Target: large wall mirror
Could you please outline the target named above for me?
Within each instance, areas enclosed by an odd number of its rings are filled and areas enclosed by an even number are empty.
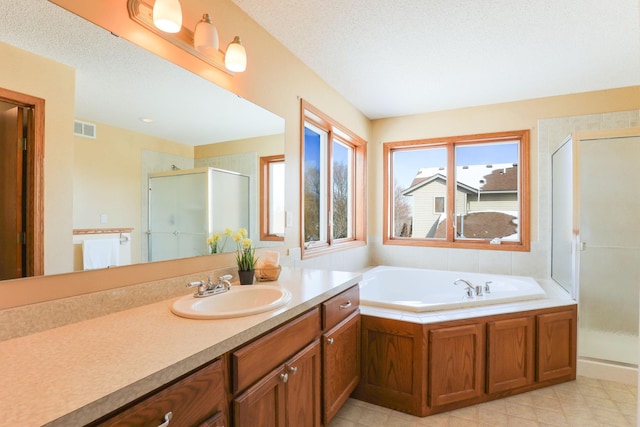
[[[149,175],[211,168],[229,171],[248,177],[248,216],[246,228],[258,247],[282,245],[283,235],[261,240],[260,158],[284,155],[284,119],[225,90],[206,80],[131,43],[49,2],[40,0],[11,0],[4,3],[0,21],[0,42],[21,49],[25,55],[35,54],[72,67],[75,71],[75,123],[67,123],[73,148],[67,155],[73,156],[73,188],[58,188],[54,191],[73,194],[73,260],[64,260],[64,266],[46,264],[45,274],[84,270],[83,240],[116,238],[121,241],[119,265],[149,262]],[[236,228],[237,224],[216,223],[209,227],[207,233],[224,232],[225,228]],[[229,194],[214,202],[223,209],[235,203]],[[55,147],[45,135],[48,156],[56,156]],[[189,256],[209,254],[209,246],[204,245]],[[44,179],[57,172],[45,168]],[[234,250],[232,245],[226,245],[226,251]],[[51,255],[45,248],[44,259]]]

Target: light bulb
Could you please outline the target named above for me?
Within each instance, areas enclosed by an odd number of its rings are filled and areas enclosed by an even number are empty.
[[[242,72],[246,70],[247,61],[246,52],[245,48],[242,45],[239,36],[235,36],[233,40],[228,46],[225,55],[225,67],[229,70],[235,72]]]
[[[209,15],[210,14],[204,14],[201,21],[197,22],[194,32],[194,48],[204,54],[212,54],[218,51],[219,47],[219,39],[217,29],[213,24]]]
[[[168,33],[176,33],[180,31],[182,27],[182,12],[180,2],[179,0],[156,0],[153,7],[153,17],[154,25],[161,30]]]

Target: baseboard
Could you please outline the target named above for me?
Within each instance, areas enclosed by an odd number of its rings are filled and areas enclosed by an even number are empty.
[[[612,363],[598,360],[579,358],[577,362],[577,375],[593,378],[618,382],[631,385],[638,385],[638,371],[637,367]]]

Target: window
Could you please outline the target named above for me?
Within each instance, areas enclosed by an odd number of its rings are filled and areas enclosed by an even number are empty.
[[[285,211],[284,200],[285,176],[284,172],[285,166],[284,159],[284,155],[278,155],[274,156],[260,157],[261,179],[260,194],[261,206],[260,239],[266,241],[283,241],[285,229]]]
[[[443,196],[434,196],[434,213],[436,213],[441,214],[445,212],[445,197]]]
[[[383,144],[384,160],[384,244],[456,247],[483,249],[529,251],[529,130],[479,135],[452,137],[404,142],[392,142]]]
[[[303,258],[343,248],[357,246],[365,244],[365,164],[366,142],[306,102],[302,100],[301,109],[302,136],[301,147],[301,186],[303,193],[301,210],[303,214],[301,236]]]

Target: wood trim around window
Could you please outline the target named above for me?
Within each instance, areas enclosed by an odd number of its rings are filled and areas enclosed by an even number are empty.
[[[300,108],[300,213],[300,245],[302,259],[314,257],[345,249],[363,246],[367,244],[366,227],[366,141],[303,99],[301,99]],[[304,207],[304,148],[305,122],[309,122],[327,132],[330,148],[334,139],[353,147],[354,153],[354,188],[352,206],[353,238],[332,240],[331,229],[327,230],[328,242],[305,248]],[[332,202],[329,191],[327,207],[329,215],[332,210]]]
[[[270,215],[269,191],[270,187],[270,172],[269,167],[271,163],[284,162],[285,158],[283,153],[282,155],[266,156],[260,158],[260,240],[265,241],[284,241],[284,237],[269,233]]]
[[[518,130],[483,134],[479,134],[383,143],[383,245],[423,246],[449,248],[518,251],[526,252],[530,251],[530,199],[531,195],[530,182],[530,130]],[[454,238],[453,221],[448,221],[447,228],[447,239],[392,237],[392,227],[391,202],[393,194],[391,155],[394,150],[405,148],[443,147],[447,148],[447,182],[454,182],[455,161],[452,151],[455,145],[466,144],[519,140],[520,144],[519,155],[519,169],[520,184],[519,188],[520,204],[519,230],[520,234],[520,242],[514,242],[503,241],[500,245],[491,245],[488,241],[470,240],[458,240]],[[455,187],[447,185],[447,199],[455,202]],[[449,202],[445,207],[450,217],[455,208]]]

